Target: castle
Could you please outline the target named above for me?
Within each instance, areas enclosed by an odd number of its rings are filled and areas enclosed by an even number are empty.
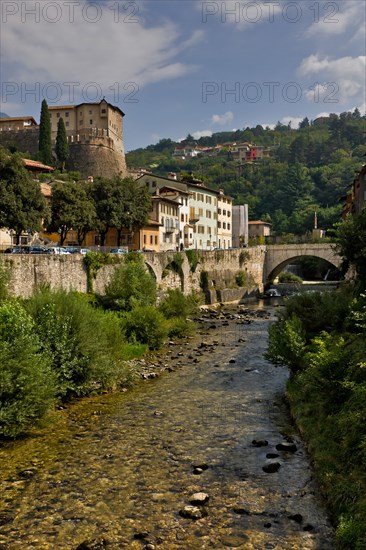
[[[49,107],[51,122],[52,145],[55,146],[58,121],[63,117],[70,147],[70,155],[66,165],[67,170],[79,171],[82,178],[101,176],[112,178],[119,175],[123,177],[127,176],[123,138],[123,121],[124,113],[117,107],[110,104],[104,99],[97,103],[83,103],[72,106],[53,106]],[[38,151],[39,137],[39,126],[32,117],[17,117],[13,118],[0,118],[0,145],[35,155]]]

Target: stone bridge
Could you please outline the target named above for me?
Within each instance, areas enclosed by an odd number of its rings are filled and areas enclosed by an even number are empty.
[[[233,301],[261,292],[283,269],[288,264],[303,256],[312,256],[321,258],[338,268],[342,259],[336,254],[332,244],[281,245],[261,246],[237,249],[209,251],[191,251],[198,257],[194,267],[188,253],[165,252],[160,253],[148,252],[142,254],[145,264],[156,280],[159,292],[162,296],[170,288],[179,288],[186,294],[191,292],[204,290],[207,302]],[[29,297],[37,286],[46,284],[54,288],[62,288],[84,293],[90,291],[85,263],[81,255],[34,255],[13,255],[3,254],[1,260],[9,271],[10,278],[9,289],[13,295]],[[99,294],[103,294],[106,286],[113,275],[116,265],[105,265],[97,272],[92,289]]]
[[[334,244],[330,243],[324,243],[320,244],[298,244],[276,245],[268,245],[266,248],[265,262],[263,268],[263,282],[265,285],[272,282],[284,268],[288,264],[292,263],[298,259],[305,256],[312,256],[325,260],[337,268],[339,268],[341,264],[341,259],[334,249]]]

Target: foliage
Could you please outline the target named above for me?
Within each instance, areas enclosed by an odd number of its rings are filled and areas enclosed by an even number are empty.
[[[21,157],[16,153],[12,155],[8,153],[5,149],[0,148],[0,226],[14,231],[16,235],[18,245],[21,233],[28,232],[33,233],[40,230],[42,220],[48,218],[48,209],[44,198],[41,192],[38,182],[34,181],[24,166]]]
[[[292,413],[306,438],[313,458],[319,478],[337,522],[337,538],[338,548],[345,550],[363,549],[366,538],[366,482],[364,471],[366,460],[366,428],[364,420],[366,413],[366,300],[363,294],[356,299],[352,298],[352,289],[344,287],[340,292],[321,295],[300,295],[287,301],[285,310],[278,322],[271,326],[267,357],[289,364],[294,374],[288,383],[288,392]],[[297,338],[289,338],[288,323],[296,319],[302,331],[300,346]]]
[[[195,324],[191,320],[180,317],[173,317],[168,320],[167,325],[168,334],[169,338],[183,338],[188,336],[194,334],[195,330]]]
[[[239,255],[239,265],[241,269],[249,259],[250,258],[250,254],[248,251],[242,250]]]
[[[164,298],[159,305],[159,309],[163,314],[166,318],[179,317],[186,319],[190,315],[194,314],[197,310],[199,300],[197,296],[193,294],[186,296],[178,289],[168,289],[168,290]]]
[[[65,163],[69,157],[70,152],[69,147],[65,125],[64,121],[61,116],[58,122],[56,141],[55,150],[57,158],[60,163],[61,167],[61,173],[64,169]]]
[[[112,255],[108,253],[94,252],[88,252],[84,257],[84,261],[87,271],[87,280],[88,292],[92,294],[94,284],[93,282],[96,277],[98,272],[103,266],[112,264],[117,263],[118,259],[117,255]]]
[[[0,436],[14,437],[25,431],[33,424],[39,421],[53,404],[55,393],[55,382],[50,367],[50,361],[46,354],[40,351],[40,344],[35,332],[35,326],[32,319],[18,301],[4,302],[0,305]]]
[[[277,323],[270,326],[269,333],[269,345],[266,354],[266,358],[277,364],[286,364],[295,372],[302,367],[302,359],[305,348],[305,334],[303,326],[300,319],[295,314],[286,319],[282,320]]]
[[[43,99],[41,107],[40,121],[39,134],[39,159],[44,163],[48,165],[52,165],[53,161],[52,149],[51,132],[51,120],[49,111],[47,103],[45,99]]]
[[[9,297],[8,296],[8,285],[10,278],[10,274],[9,270],[5,267],[3,259],[0,256],[0,304]]]
[[[244,271],[240,271],[236,274],[235,279],[235,281],[238,286],[240,287],[244,287],[246,284],[247,279],[246,274]]]
[[[293,283],[302,284],[303,280],[298,276],[291,272],[287,271],[284,271],[279,274],[279,282],[282,283]]]
[[[51,219],[48,230],[53,231],[57,231],[60,236],[60,244],[63,245],[69,231],[72,229],[76,230],[79,245],[83,245],[82,244],[88,231],[92,230],[95,226],[96,222],[96,214],[94,204],[90,199],[85,188],[82,183],[69,181],[62,183],[57,183],[53,186],[51,202]]]
[[[25,307],[34,320],[35,331],[38,336],[41,351],[49,357],[52,369],[57,379],[57,395],[63,398],[68,398],[74,395],[84,395],[106,388],[114,387],[117,383],[125,379],[127,375],[122,359],[122,339],[120,321],[118,317],[111,312],[106,313],[93,307],[85,300],[81,299],[79,295],[62,291],[53,292],[46,288],[38,291],[33,297],[26,301]]]
[[[209,286],[209,281],[208,272],[203,270],[200,274],[200,286],[201,288],[204,292],[208,290]]]
[[[163,271],[163,277],[167,276],[169,271],[172,271],[178,274],[182,273],[181,272],[184,259],[181,253],[177,252],[178,253],[175,253],[173,258],[165,267]]]
[[[343,222],[338,225],[336,233],[336,250],[344,260],[344,272],[350,266],[354,266],[359,281],[361,291],[366,287],[366,208],[364,207],[358,216],[348,216]]]
[[[167,323],[162,313],[154,307],[150,305],[138,305],[126,313],[122,319],[122,324],[123,330],[127,338],[131,342],[139,342],[145,344],[147,344],[150,349],[158,349],[162,345],[168,334],[168,328]]]
[[[154,277],[148,272],[141,254],[131,254],[129,253],[122,264],[116,269],[110,281],[105,290],[106,298],[106,304],[113,308],[128,311],[138,306],[149,306],[155,304],[156,300],[156,283]]]
[[[187,249],[185,252],[187,258],[189,263],[191,272],[195,273],[198,263],[199,265],[200,258],[199,254],[196,250],[192,249]]]
[[[122,229],[127,229],[130,233],[136,231],[142,227],[147,223],[149,213],[151,210],[151,200],[149,192],[146,187],[142,187],[132,178],[116,180],[115,197],[117,209],[116,210],[116,218],[114,227],[116,227],[118,235],[117,240],[117,246],[121,245],[121,235]]]

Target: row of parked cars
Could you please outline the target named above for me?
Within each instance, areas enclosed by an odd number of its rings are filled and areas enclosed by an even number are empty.
[[[77,254],[75,253],[84,255],[92,251],[89,249],[69,246],[61,247],[50,247],[38,245],[28,245],[24,246],[15,246],[7,248],[3,253],[12,254],[55,254],[60,255]],[[118,248],[112,248],[109,252],[113,254],[124,254],[128,252],[126,249]]]
[[[29,245],[24,246],[15,246],[7,248],[3,253],[16,254],[67,254],[78,253],[85,254],[91,250],[83,248],[65,247],[52,247]]]

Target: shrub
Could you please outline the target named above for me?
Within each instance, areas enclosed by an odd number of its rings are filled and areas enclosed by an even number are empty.
[[[8,298],[8,285],[10,277],[9,271],[5,268],[3,260],[0,257],[0,303]]]
[[[240,287],[244,287],[246,283],[246,276],[245,272],[241,271],[236,274],[235,279],[236,284]]]
[[[49,356],[52,369],[57,377],[57,392],[59,396],[67,398],[73,395],[84,395],[101,388],[114,387],[118,381],[124,380],[128,375],[122,360],[122,349],[123,343],[120,322],[119,318],[111,312],[105,313],[94,308],[76,294],[63,291],[52,292],[47,289],[42,289],[26,302],[27,309],[33,318],[42,350]]]
[[[197,251],[192,249],[189,249],[185,251],[185,253],[189,263],[191,272],[193,273],[195,272],[200,259],[199,255]]]
[[[111,307],[125,311],[129,311],[137,306],[146,306],[155,304],[156,300],[156,283],[154,278],[147,270],[141,256],[136,254],[117,268],[110,282],[107,286],[105,291],[107,300],[107,304]]]
[[[279,274],[279,282],[282,283],[293,283],[302,284],[303,280],[298,276],[292,273],[287,271],[284,271]]]
[[[193,294],[186,296],[178,289],[169,289],[166,294],[164,298],[160,304],[159,309],[163,314],[167,318],[178,317],[185,318],[190,315],[196,312],[199,301],[198,297]]]
[[[278,364],[286,364],[295,372],[301,368],[303,361],[303,357],[305,350],[305,333],[301,322],[299,318],[294,315],[291,318],[280,321],[270,326],[269,331],[269,342],[268,349],[266,353],[266,358]]]
[[[122,323],[124,332],[128,340],[133,343],[140,343],[147,344],[150,349],[158,349],[162,345],[168,334],[167,325],[166,321],[162,313],[152,306],[138,306],[123,316]]]
[[[168,320],[167,326],[168,328],[168,336],[171,338],[182,338],[191,335],[195,332],[195,326],[194,322],[184,318],[180,317],[173,317]]]
[[[0,306],[0,435],[8,437],[14,437],[18,435],[42,418],[52,405],[54,401],[55,391],[55,382],[50,367],[50,362],[46,354],[40,352],[40,346],[34,331],[34,324],[32,319],[18,301],[6,302]]]

